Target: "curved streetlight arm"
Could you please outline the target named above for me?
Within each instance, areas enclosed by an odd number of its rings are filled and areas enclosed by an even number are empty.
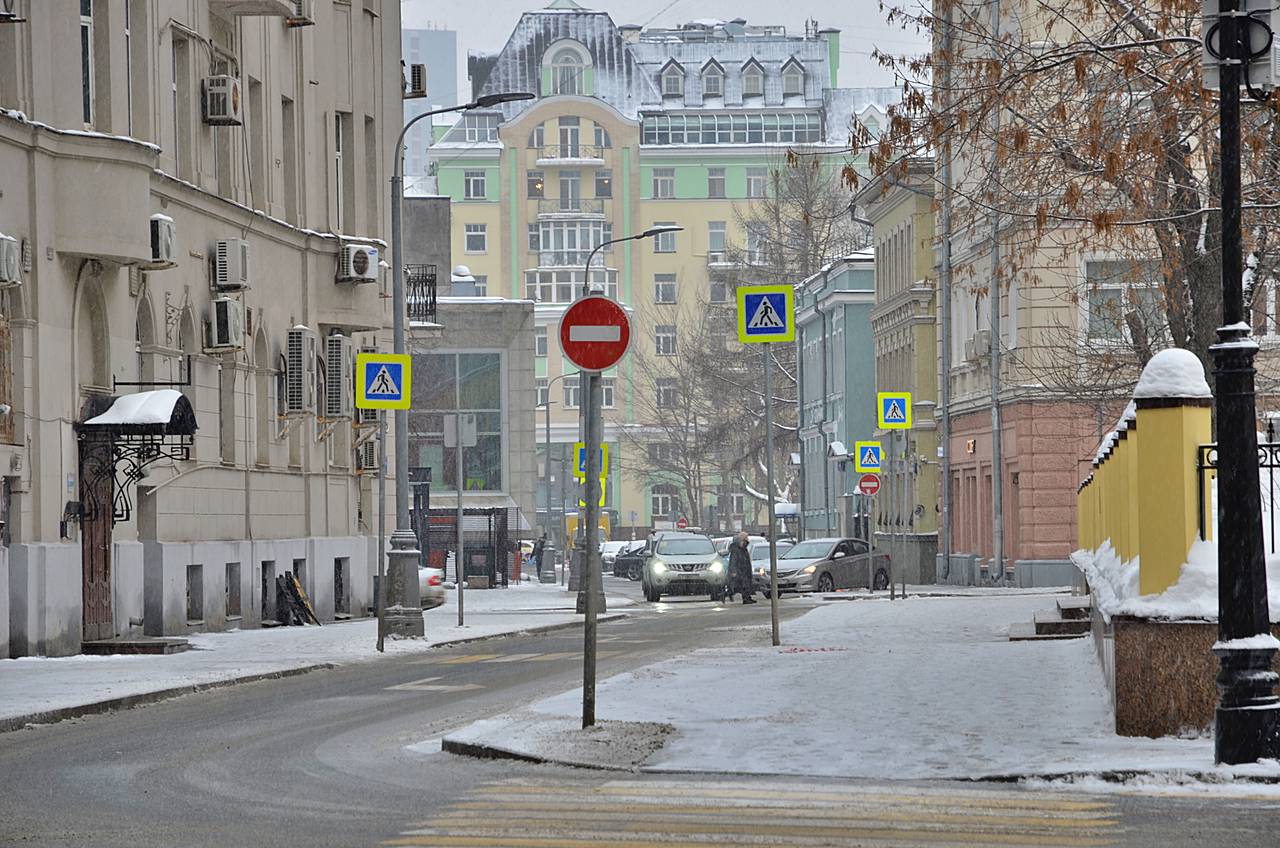
[[[640,233],[616,238],[604,241],[592,249],[588,256],[584,269],[584,282],[582,290],[583,297],[589,294],[590,289],[589,278],[590,266],[597,252],[606,246],[622,242],[642,239],[666,233],[683,231],[683,227],[675,226],[664,226],[651,228]]]

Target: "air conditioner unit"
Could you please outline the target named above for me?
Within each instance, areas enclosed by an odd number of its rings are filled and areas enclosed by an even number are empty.
[[[166,215],[156,214],[151,216],[149,223],[151,257],[149,261],[140,264],[143,269],[150,270],[158,270],[176,267],[176,227],[173,219]]]
[[[964,340],[964,361],[972,361],[976,359],[974,336],[973,338],[972,336]]]
[[[358,449],[359,456],[358,463],[359,468],[364,471],[376,471],[379,467],[379,457],[378,442],[376,438],[370,438],[361,443]]]
[[[242,103],[240,81],[235,77],[228,75],[218,75],[205,78],[203,82],[202,106],[204,123],[211,125],[242,125]]]
[[[316,375],[317,334],[307,326],[299,325],[290,329],[287,335],[286,354],[285,405],[286,412],[290,414],[301,414],[315,411],[316,403],[315,391]]]
[[[217,291],[240,291],[249,288],[249,246],[247,241],[240,239],[217,240],[214,252],[214,264],[213,285]]]
[[[427,72],[425,64],[416,64],[409,65],[409,73],[408,86],[404,94],[404,99],[419,99],[427,96]]]
[[[324,415],[331,418],[350,417],[354,414],[354,368],[355,344],[349,337],[341,335],[330,335],[325,338],[325,367],[326,371],[324,407]]]
[[[339,259],[338,281],[365,282],[376,282],[378,278],[379,264],[379,252],[376,247],[360,244],[358,245],[343,245],[340,250]]]
[[[211,305],[209,318],[206,324],[206,350],[215,351],[237,350],[243,348],[244,338],[244,326],[243,307],[238,301],[227,297],[215,298]]]
[[[314,0],[293,0],[294,4],[294,13],[286,17],[286,26],[291,27],[298,27],[315,25],[315,21]]]
[[[0,232],[0,288],[8,288],[21,285],[20,273],[21,265],[21,253],[19,242],[14,238]]]
[[[983,329],[975,332],[973,339],[974,353],[976,358],[989,355],[991,350],[991,331],[988,329]]]

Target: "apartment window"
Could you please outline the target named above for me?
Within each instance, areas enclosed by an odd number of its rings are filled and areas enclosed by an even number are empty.
[[[730,508],[732,514],[744,514],[746,511],[746,498],[744,493],[732,493],[730,496]]]
[[[469,142],[497,142],[498,117],[493,115],[464,114],[463,121],[464,139]]]
[[[819,113],[799,114],[789,113],[785,114],[754,112],[734,114],[658,115],[643,116],[641,143],[648,146],[675,145],[706,145],[750,143],[809,143],[821,140],[822,121]]]
[[[660,378],[656,380],[655,390],[655,404],[657,408],[664,409],[674,408],[676,405],[676,380],[673,378]]]
[[[465,234],[465,240],[464,249],[466,253],[483,253],[487,252],[487,224],[466,224],[464,232]]]
[[[676,329],[675,325],[657,325],[655,328],[655,351],[658,356],[674,356],[676,353]]]
[[[545,138],[544,127],[540,124],[531,131],[529,138],[528,147],[539,152],[545,143]]]
[[[669,273],[655,274],[655,303],[660,304],[676,304],[676,275]]]
[[[534,328],[534,345],[536,357],[546,357],[548,354],[548,328],[544,326]]]
[[[557,52],[552,61],[552,93],[563,95],[578,95],[583,94],[583,79],[584,61],[576,50],[567,47]]]
[[[528,235],[528,250],[535,253],[541,250],[541,242],[540,235],[541,229],[539,224],[535,223],[528,225],[527,231]]]
[[[709,221],[708,226],[708,260],[712,262],[725,262],[726,246],[726,221]]]
[[[536,378],[536,406],[541,407],[545,406],[549,404],[549,378]]]
[[[527,192],[529,198],[543,198],[545,189],[544,171],[529,171],[527,177]]]
[[[746,172],[746,193],[748,198],[764,198],[767,194],[767,186],[768,172],[767,168],[749,167]]]
[[[746,248],[747,256],[747,262],[753,264],[764,264],[767,260],[767,238],[764,232],[756,228],[748,227]]]
[[[742,78],[743,84],[743,95],[748,97],[753,96],[763,96],[764,79],[762,70],[757,66],[753,65],[744,70]]]
[[[180,177],[188,180],[192,178],[192,144],[190,119],[192,98],[190,74],[189,43],[186,39],[174,37],[172,41],[172,50],[171,61],[174,159]]]
[[[726,198],[726,175],[725,168],[708,168],[708,198]]]
[[[798,64],[790,63],[783,70],[783,92],[784,96],[803,95],[804,81],[804,71]]]
[[[124,7],[123,27],[125,46],[125,86],[127,133],[130,137],[134,135],[133,96],[133,49],[131,37],[131,9],[132,3],[126,0]]]
[[[1154,339],[1164,333],[1164,320],[1160,287],[1161,275],[1157,263],[1114,260],[1086,262],[1086,283],[1088,291],[1088,337],[1100,341],[1123,341],[1129,337],[1128,315],[1132,314]]]
[[[662,72],[662,94],[665,96],[680,96],[683,92],[683,72],[675,67],[671,67]]]
[[[297,165],[298,160],[294,100],[284,97],[281,102],[281,117],[283,149],[282,153],[286,219],[293,223],[300,223],[298,212],[298,198]]]
[[[673,459],[675,455],[674,447],[670,443],[660,442],[657,442],[648,444],[648,456],[651,463],[660,464],[670,463]]]
[[[344,212],[345,207],[344,174],[344,113],[335,112],[334,119],[334,177],[337,223],[338,230],[342,231],[345,227]]]
[[[536,302],[545,303],[569,303],[576,299],[583,286],[583,268],[574,268],[530,270],[525,272],[525,297]],[[618,296],[617,270],[593,266],[590,272],[589,283],[592,288],[603,291],[608,297],[616,300]]]
[[[559,206],[562,211],[578,211],[581,207],[581,172],[576,169],[565,169],[560,172],[559,180],[560,200]]]
[[[709,282],[709,291],[708,298],[710,303],[717,304],[725,303],[728,299],[727,292],[728,287],[726,281],[713,276]]]
[[[575,158],[581,156],[580,141],[581,120],[576,116],[562,116],[558,121],[560,149],[559,156],[563,158]]]
[[[602,150],[607,149],[611,147],[611,139],[607,130],[598,124],[594,126],[594,143],[596,147]]]
[[[486,196],[486,176],[484,170],[478,170],[474,171],[464,171],[464,199],[484,199]]]
[[[675,197],[675,168],[654,168],[652,174],[652,196],[656,199]]]
[[[579,407],[580,389],[578,376],[568,376],[563,379],[563,404],[565,409],[574,409]]]
[[[604,168],[595,172],[595,196],[598,198],[612,198],[612,171]]]
[[[265,107],[262,83],[258,79],[248,78],[248,115],[250,124],[246,140],[250,148],[250,160],[251,176],[250,195],[255,209],[267,209],[267,187],[270,181],[266,168]],[[230,152],[232,143],[230,137],[223,137],[221,146],[226,150],[219,150],[215,155],[215,161],[225,156],[225,160],[218,169],[226,183],[218,188],[221,194],[230,196],[232,188]]]
[[[654,236],[654,247],[655,253],[672,253],[676,252],[676,232],[668,232],[660,233]],[[656,222],[653,227],[664,227],[675,226],[674,222]]]
[[[474,291],[476,297],[488,297],[487,284],[487,275],[473,275],[474,283]]]
[[[616,378],[612,377],[601,377],[602,403],[602,407],[606,409],[612,409],[615,405],[615,390]]]
[[[653,518],[674,516],[678,508],[674,485],[669,484],[663,484],[659,486],[655,486],[651,494],[651,505]]]
[[[704,70],[702,77],[702,85],[704,97],[718,97],[723,95],[724,87],[724,76],[722,71],[714,65]]]
[[[93,0],[80,0],[80,46],[82,70],[82,116],[84,124],[89,125],[93,123],[93,103],[95,92],[93,34]]]

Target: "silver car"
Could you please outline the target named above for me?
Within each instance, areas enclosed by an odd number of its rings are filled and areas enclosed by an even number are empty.
[[[882,589],[889,585],[889,555],[859,539],[834,537],[807,540],[792,547],[778,559],[778,592],[829,592],[839,589],[853,588]],[[768,592],[770,579],[766,553],[763,567],[756,567],[756,584],[763,591]]]
[[[722,598],[727,579],[727,569],[724,559],[717,553],[711,540],[705,536],[691,533],[664,532],[657,535],[653,549],[645,554],[642,575],[642,584],[646,600],[656,602],[665,594],[708,594],[713,601]]]

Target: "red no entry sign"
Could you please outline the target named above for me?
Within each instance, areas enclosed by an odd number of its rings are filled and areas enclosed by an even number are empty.
[[[861,494],[866,495],[874,495],[880,489],[880,479],[877,475],[868,473],[861,476],[858,482],[858,489]]]
[[[616,302],[606,297],[596,295],[577,300],[567,309],[560,321],[559,332],[561,348],[566,357],[581,370],[600,371],[615,365],[626,354],[630,341],[629,320],[624,309]]]
[[[676,524],[677,528],[682,530],[688,528],[688,519],[682,516],[677,520]]]

